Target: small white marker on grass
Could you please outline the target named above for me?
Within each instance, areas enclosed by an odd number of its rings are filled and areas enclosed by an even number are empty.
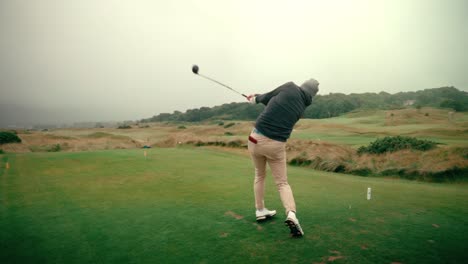
[[[368,187],[367,190],[367,200],[370,200],[371,198],[371,187]]]

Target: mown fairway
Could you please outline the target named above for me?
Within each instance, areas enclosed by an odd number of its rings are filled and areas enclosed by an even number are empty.
[[[71,153],[37,153],[0,155],[0,263],[329,263],[464,263],[468,257],[468,190],[464,184],[434,184],[396,180],[358,177],[314,171],[309,169],[289,167],[289,178],[296,198],[299,218],[306,234],[301,240],[288,237],[288,229],[283,225],[284,215],[279,197],[269,174],[266,201],[268,208],[278,210],[278,214],[272,221],[257,224],[254,217],[251,162],[247,157],[205,148],[150,149],[146,161],[142,150],[126,150]],[[372,187],[372,200],[366,200],[366,187]],[[6,160],[11,166],[10,170],[5,168]]]
[[[357,147],[368,144],[379,137],[400,135],[403,136],[410,136],[434,141],[444,145],[464,147],[468,146],[467,135],[468,137],[468,114],[464,112],[456,113],[451,121],[448,118],[448,111],[446,110],[431,108],[425,108],[421,109],[381,110],[356,111],[338,117],[322,119],[302,119],[296,126],[296,131],[290,136],[293,138],[325,141]]]

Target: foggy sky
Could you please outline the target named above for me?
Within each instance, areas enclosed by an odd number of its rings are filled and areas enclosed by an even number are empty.
[[[429,0],[293,1],[201,0],[197,1],[179,0],[168,1],[132,0],[124,1],[82,0],[56,0],[18,1],[1,0],[0,5],[0,119],[0,125],[15,122],[69,122],[80,121],[133,120],[150,117],[160,113],[244,101],[242,97],[224,88],[192,74],[191,65],[200,65],[200,72],[227,84],[245,94],[267,92],[289,80],[299,84],[312,77],[320,81],[320,95],[335,92],[348,93],[413,91],[444,86],[454,86],[462,90],[468,90],[468,0]]]

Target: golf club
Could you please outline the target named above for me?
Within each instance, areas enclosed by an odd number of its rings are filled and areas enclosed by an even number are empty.
[[[246,99],[247,97],[246,95],[241,93],[226,85],[209,77],[206,76],[199,73],[199,67],[197,65],[193,65],[192,68],[192,72],[195,74],[205,78],[216,83],[225,87],[236,93],[245,97]]]

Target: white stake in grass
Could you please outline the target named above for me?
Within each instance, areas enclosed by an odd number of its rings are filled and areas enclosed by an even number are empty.
[[[367,189],[367,200],[370,200],[371,198],[371,189],[369,186]]]

